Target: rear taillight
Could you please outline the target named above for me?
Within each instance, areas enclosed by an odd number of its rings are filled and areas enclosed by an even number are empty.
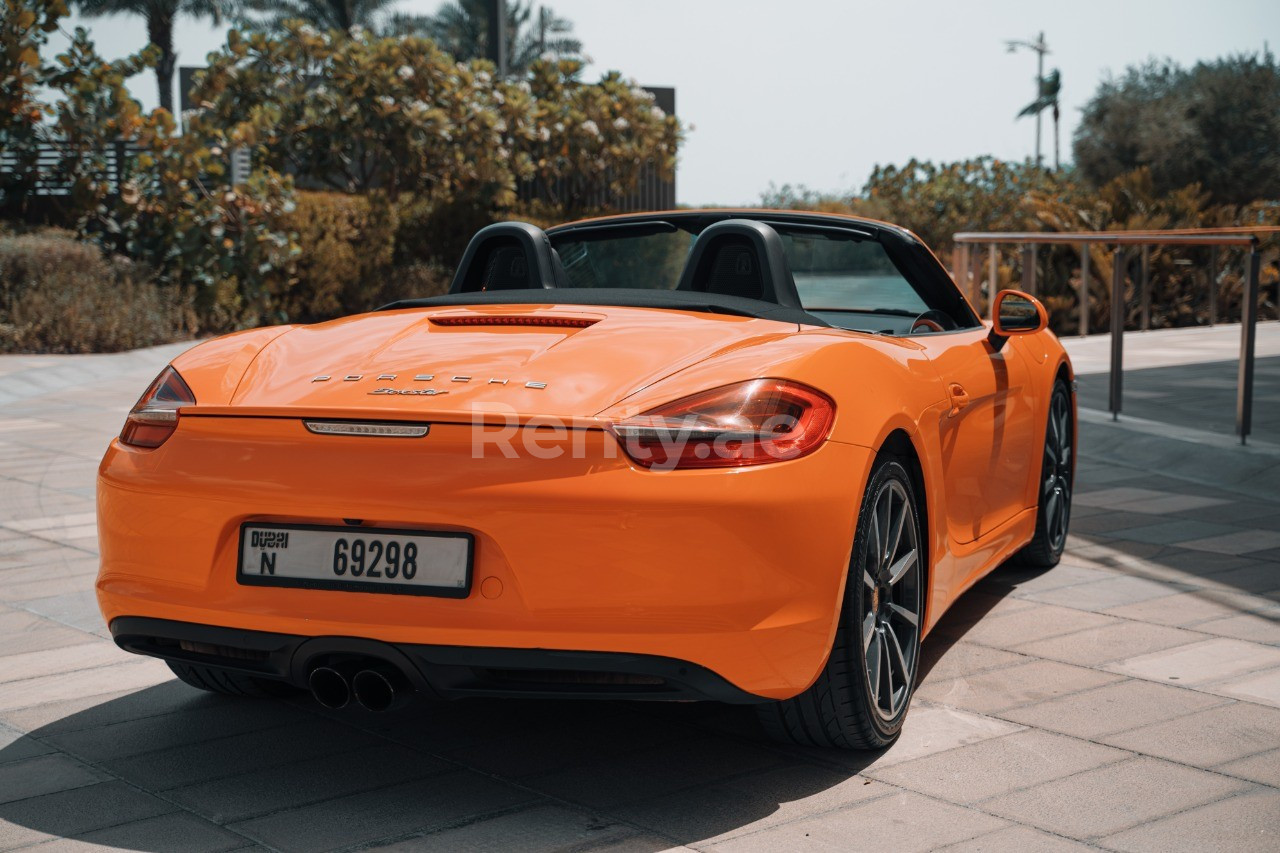
[[[750,466],[798,458],[816,450],[830,433],[836,408],[830,398],[813,388],[783,379],[757,379],[725,386],[686,397],[613,424],[610,428],[631,460],[647,468],[661,470]]]
[[[148,388],[129,413],[119,438],[124,444],[144,448],[155,448],[164,443],[176,429],[181,407],[196,404],[194,395],[178,373],[171,367],[166,367]]]

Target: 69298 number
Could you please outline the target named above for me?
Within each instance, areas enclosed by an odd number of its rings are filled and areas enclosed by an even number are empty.
[[[417,574],[418,545],[414,542],[402,543],[377,539],[368,541],[360,538],[338,538],[334,544],[332,563],[333,575],[339,576],[412,580]]]

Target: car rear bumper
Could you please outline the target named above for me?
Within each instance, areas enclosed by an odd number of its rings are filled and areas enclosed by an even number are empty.
[[[561,440],[581,447],[542,459],[487,450],[475,457],[470,425],[433,425],[429,441],[314,436],[293,419],[185,417],[174,437],[153,452],[112,445],[99,469],[98,514],[102,561],[97,587],[102,612],[117,635],[136,618],[294,638],[355,638],[415,651],[413,659],[444,666],[472,649],[479,669],[521,668],[490,663],[520,652],[622,655],[588,666],[536,666],[532,668],[621,672],[619,660],[659,659],[721,679],[730,691],[776,700],[800,693],[815,679],[831,649],[859,502],[874,452],[833,441],[803,459],[733,470],[653,472],[632,467],[600,430],[575,431]],[[236,579],[238,530],[246,520],[342,525],[346,518],[377,526],[471,533],[475,540],[473,583],[465,599],[241,585]],[[662,664],[653,674],[681,684]],[[694,686],[693,693],[719,694],[722,690]]]
[[[737,704],[757,703],[765,700],[736,687],[708,669],[689,662],[662,657],[611,652],[459,647],[388,643],[353,637],[305,637],[134,617],[120,617],[109,626],[114,639],[122,649],[167,660],[217,668],[280,681],[305,690],[311,670],[340,658],[387,663],[405,676],[416,693],[438,699],[478,697],[571,698],[685,701],[708,700]]]

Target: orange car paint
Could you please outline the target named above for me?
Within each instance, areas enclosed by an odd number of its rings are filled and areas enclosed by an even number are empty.
[[[705,666],[744,690],[768,698],[792,697],[814,682],[832,646],[858,509],[876,452],[896,431],[908,437],[920,460],[927,514],[929,582],[926,633],[960,593],[1031,539],[1040,457],[1052,381],[1070,363],[1050,332],[1011,337],[999,352],[986,341],[987,329],[897,338],[739,317],[642,308],[509,306],[405,309],[351,317],[313,326],[258,329],[201,344],[173,361],[199,402],[183,410],[176,433],[158,449],[142,450],[113,442],[100,466],[98,506],[102,562],[96,590],[106,619],[139,616],[302,635],[338,634],[409,643],[628,652],[677,658]],[[468,531],[476,536],[474,587],[466,600],[243,586],[234,580],[238,527],[247,519],[337,524],[354,516],[379,526]],[[805,458],[733,470],[652,472],[629,463],[603,425],[707,388],[761,375],[795,380],[822,390],[838,402],[832,436]],[[533,431],[540,416],[554,415],[573,428],[547,431],[541,446],[581,451],[537,459],[517,442],[511,458],[490,443],[473,459],[476,409]],[[412,440],[313,435],[302,427],[303,417],[430,421],[430,436]],[[589,317],[597,322],[586,328],[435,325],[430,317],[487,314]],[[447,391],[433,396],[373,395],[371,390],[416,385]],[[968,400],[957,412],[952,384],[962,385]]]

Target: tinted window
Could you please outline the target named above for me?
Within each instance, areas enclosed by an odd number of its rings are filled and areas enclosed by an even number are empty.
[[[919,314],[929,307],[895,266],[880,243],[872,240],[856,240],[802,232],[783,232],[781,234],[802,305],[806,310],[865,311],[899,311]]]
[[[553,241],[571,286],[586,288],[632,288],[672,290],[676,288],[694,237],[690,232],[679,230],[664,231],[657,233],[628,233],[625,229],[618,232],[602,232],[614,235],[603,239],[581,240],[564,238]]]

